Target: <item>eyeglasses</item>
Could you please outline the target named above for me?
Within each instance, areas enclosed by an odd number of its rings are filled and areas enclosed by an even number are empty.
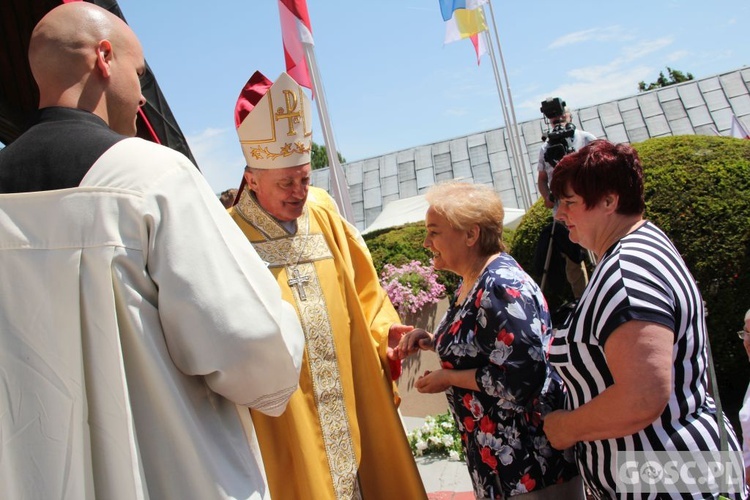
[[[750,332],[746,332],[745,330],[739,330],[738,332],[737,330],[737,335],[740,339],[744,340],[744,338],[746,334],[750,334]]]

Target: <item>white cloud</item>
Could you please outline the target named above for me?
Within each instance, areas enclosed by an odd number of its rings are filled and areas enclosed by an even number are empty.
[[[600,42],[605,41],[625,41],[632,40],[633,36],[624,32],[620,26],[613,26],[604,28],[596,28],[570,33],[562,36],[552,41],[548,48],[551,49],[556,49],[571,45],[587,42],[594,41]]]
[[[628,62],[642,58],[657,51],[667,47],[675,41],[670,37],[663,37],[655,40],[644,40],[633,45],[628,45],[622,48],[622,58],[624,62]]]
[[[208,128],[197,134],[187,136],[187,141],[201,171],[214,192],[219,193],[226,189],[239,186],[245,163],[235,130],[229,129],[222,129]]]
[[[671,53],[667,55],[666,60],[666,61],[670,63],[685,59],[690,55],[690,52],[685,50],[680,50]]]
[[[649,79],[653,72],[652,68],[645,66],[640,66],[618,71],[613,71],[596,80],[579,81],[563,84],[551,91],[550,95],[564,96],[567,102],[574,108],[579,108],[612,100],[621,97],[631,95],[637,92],[637,82]],[[539,97],[538,101],[543,100]]]
[[[608,101],[637,93],[637,82],[647,80],[653,76],[654,68],[647,65],[638,66],[618,67],[603,67],[581,68],[572,71],[568,74],[573,77],[572,81],[563,83],[552,89],[547,90],[544,95],[540,94],[522,102],[519,107],[532,111],[537,114],[540,102],[550,96],[560,96],[574,109]]]
[[[626,34],[618,27],[604,29],[594,29],[570,34],[557,39],[551,46],[558,47],[573,43],[609,41],[625,42],[620,49],[620,53],[605,64],[597,64],[568,69],[565,73],[566,76],[556,88],[545,90],[544,94],[535,95],[522,102],[520,107],[526,110],[533,110],[536,114],[540,102],[550,96],[561,96],[573,109],[608,101],[637,93],[637,82],[654,80],[659,69],[653,63],[654,57],[649,57],[673,44],[673,38],[667,37],[633,42],[632,37]],[[689,54],[685,51],[676,51],[661,58],[666,62],[672,62],[684,58]]]

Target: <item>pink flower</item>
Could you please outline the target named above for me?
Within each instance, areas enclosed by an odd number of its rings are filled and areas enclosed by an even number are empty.
[[[402,315],[408,312],[416,313],[426,305],[438,302],[444,295],[445,287],[437,281],[437,276],[432,265],[426,266],[413,259],[410,263],[397,267],[387,263],[383,268],[380,278],[380,282],[394,306]]]
[[[511,288],[507,288],[506,291],[507,294],[511,297],[515,299],[519,298],[521,295],[520,291],[516,289]]]

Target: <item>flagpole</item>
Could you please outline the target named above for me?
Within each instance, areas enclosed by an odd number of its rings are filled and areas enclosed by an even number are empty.
[[[518,167],[519,157],[516,147],[516,144],[512,136],[512,129],[510,124],[510,120],[504,93],[492,42],[489,38],[489,31],[485,34],[488,38],[488,50],[493,68],[498,93],[501,103],[501,110],[503,115],[505,126],[505,130],[508,135],[508,142],[511,154],[510,159],[514,170],[518,179],[521,202],[522,208],[527,209],[523,185],[523,179],[521,175],[522,170]]]
[[[330,183],[332,194],[338,205],[342,216],[353,225],[355,224],[354,214],[350,199],[346,178],[338,159],[338,151],[334,139],[323,88],[314,52],[314,46],[310,44],[303,44],[310,74],[311,83],[313,87],[314,100],[316,104],[321,124],[321,130],[323,135],[329,162]]]
[[[520,185],[524,210],[530,208],[533,202],[529,188],[525,156],[521,144],[512,97],[509,81],[500,43],[491,0],[488,0],[489,9],[501,64],[508,95],[508,101],[510,104],[510,116],[508,113],[505,101],[494,52],[494,46],[490,35],[489,51],[492,61],[503,107],[504,117],[506,121],[506,128],[509,134],[512,152],[517,160],[515,164]]]

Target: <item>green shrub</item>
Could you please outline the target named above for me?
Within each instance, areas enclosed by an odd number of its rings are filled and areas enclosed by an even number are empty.
[[[543,200],[539,198],[524,216],[521,223],[516,229],[509,252],[521,266],[538,284],[542,285],[543,265],[539,270],[535,264],[535,259],[539,237],[543,229],[552,222],[552,210],[545,207]],[[556,279],[549,274],[545,281],[544,294],[551,311],[557,310],[562,304],[573,300],[572,292],[563,274]],[[546,249],[542,249],[542,250],[546,257]]]
[[[364,238],[372,256],[376,269],[380,275],[384,264],[390,264],[396,266],[400,266],[415,260],[429,264],[432,254],[422,246],[425,235],[424,224],[420,222],[405,225],[400,227],[387,229],[367,234]]]
[[[385,264],[391,264],[397,267],[416,260],[426,265],[430,265],[432,260],[432,253],[422,246],[426,233],[423,221],[367,234],[364,238],[372,256],[376,269],[380,275]],[[438,271],[438,282],[446,287],[445,293],[448,297],[454,293],[461,278],[452,273],[444,271]]]
[[[432,253],[422,246],[426,233],[423,221],[394,228],[386,229],[367,234],[364,238],[372,256],[376,269],[380,275],[385,264],[391,264],[398,267],[414,260],[426,265],[430,264],[432,260]],[[444,271],[438,271],[438,282],[446,287],[446,296],[453,295],[460,281],[460,277],[450,272]],[[507,247],[513,241],[514,231],[506,230],[502,235]]]
[[[744,314],[750,304],[750,140],[702,136],[679,136],[653,139],[635,145],[644,164],[646,216],[666,232],[680,252],[699,285],[708,312],[707,323],[720,391],[727,415],[736,424],[737,416],[750,375],[748,360],[740,341],[734,333],[741,327]]]

